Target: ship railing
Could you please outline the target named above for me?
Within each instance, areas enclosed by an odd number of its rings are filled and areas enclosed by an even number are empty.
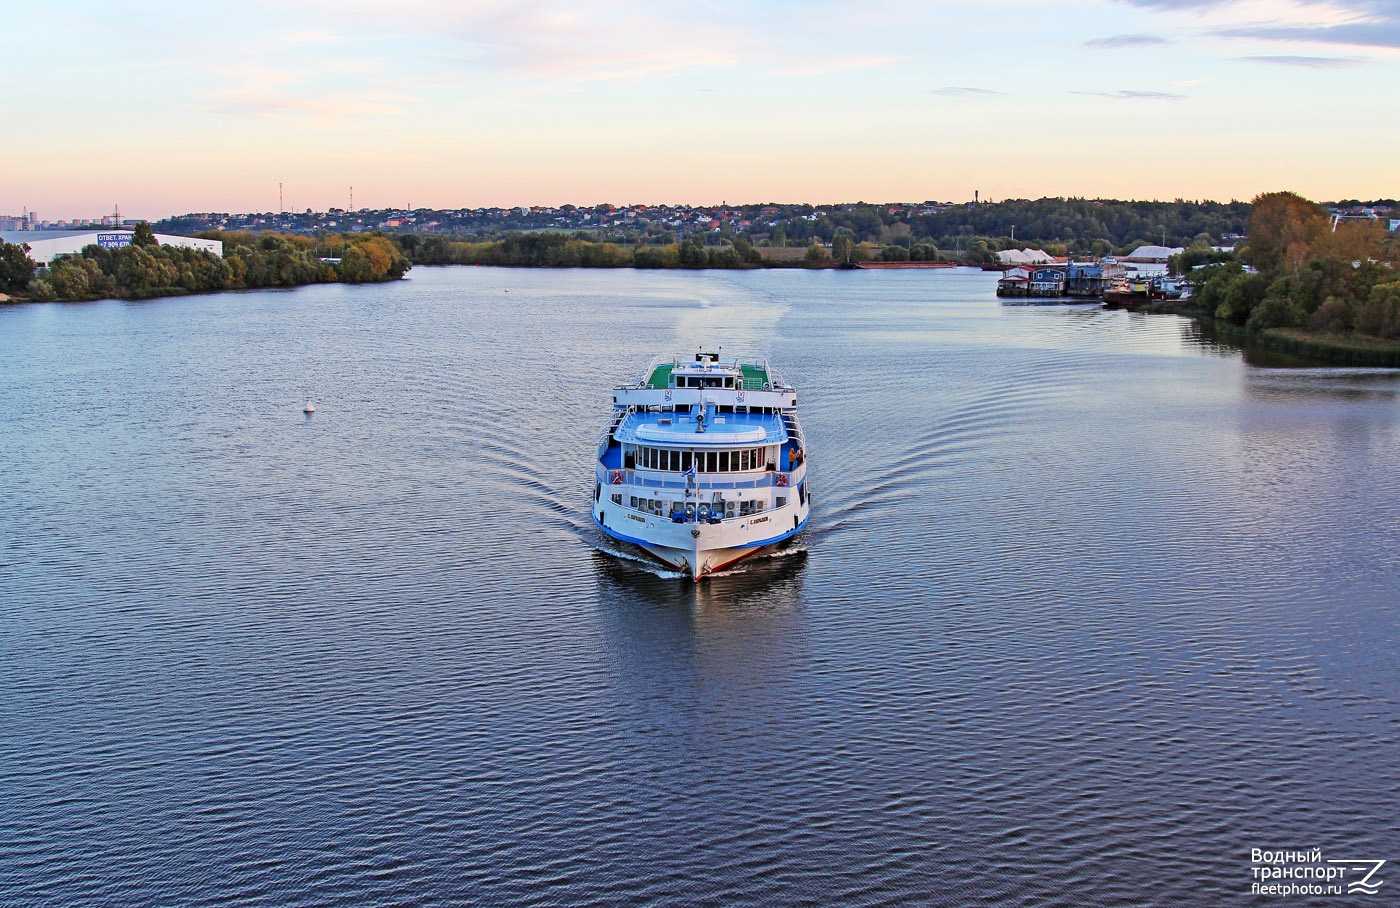
[[[629,413],[634,412],[634,407],[629,406],[625,409],[616,408],[612,416],[600,434],[598,445],[598,455],[601,459],[614,439],[614,434]]]
[[[661,479],[642,475],[634,469],[609,470],[608,474],[622,473],[623,482],[614,484],[637,488],[685,490],[689,488],[696,494],[718,491],[730,491],[744,489],[781,488],[797,484],[800,467],[796,470],[763,473],[751,479],[735,480],[703,480],[692,485],[685,478]]]
[[[782,417],[783,425],[790,439],[794,441],[798,447],[805,450],[806,446],[804,434],[795,416],[792,412],[783,412]]]
[[[615,390],[640,390],[649,388],[649,381],[656,368],[669,362],[674,366],[678,358],[673,357],[654,356],[649,362],[638,378],[631,382],[617,385]]]

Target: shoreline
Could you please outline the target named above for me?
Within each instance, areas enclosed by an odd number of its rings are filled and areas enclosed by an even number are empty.
[[[1176,315],[1190,319],[1204,330],[1236,345],[1243,349],[1302,358],[1322,365],[1382,368],[1400,368],[1400,341],[1358,334],[1341,334],[1297,328],[1273,328],[1254,330],[1220,321],[1189,307],[1190,299],[1158,301],[1134,307],[1129,311],[1151,314]]]
[[[1157,301],[1131,307],[1128,311],[1156,315],[1173,315],[1188,318],[1206,332],[1239,347],[1244,354],[1252,351],[1301,358],[1322,366],[1352,366],[1372,368],[1400,368],[1400,341],[1355,334],[1346,335],[1295,328],[1273,328],[1257,331],[1219,321],[1192,308],[1187,299]],[[965,266],[944,262],[870,262],[850,263],[765,260],[761,263],[748,263],[739,269],[726,268],[640,267],[633,265],[614,266],[621,269],[679,271],[765,270],[941,270]],[[86,303],[104,300],[133,301],[188,296],[204,296],[267,289],[293,289],[325,283],[352,283],[334,281],[255,288],[224,288],[193,291],[182,287],[152,288],[123,296],[87,296],[72,299],[38,300],[0,294],[0,306],[34,303]],[[563,269],[559,266],[523,265],[425,265],[418,267],[487,267]],[[1090,304],[1103,305],[1100,300],[1044,300],[1049,305]],[[562,266],[584,268],[591,266]]]

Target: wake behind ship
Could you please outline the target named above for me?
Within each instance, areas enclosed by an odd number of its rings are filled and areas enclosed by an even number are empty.
[[[797,394],[763,361],[722,360],[717,354],[698,353],[692,361],[674,357],[653,360],[635,383],[613,389],[613,414],[599,441],[592,511],[594,522],[613,539],[634,544],[669,566],[690,574],[695,580],[797,534],[807,522],[810,510],[804,440],[796,412]]]

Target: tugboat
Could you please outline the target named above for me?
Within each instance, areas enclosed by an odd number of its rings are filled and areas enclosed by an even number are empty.
[[[806,445],[797,416],[797,393],[763,360],[722,359],[717,353],[699,352],[692,360],[676,357],[654,359],[634,382],[612,390],[613,413],[598,442],[592,509],[594,524],[614,539],[637,546],[666,565],[697,580],[797,534],[808,522],[811,504],[806,467]]]

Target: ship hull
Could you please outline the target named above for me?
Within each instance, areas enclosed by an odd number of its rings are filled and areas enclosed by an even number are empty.
[[[686,574],[696,581],[792,538],[805,527],[809,515],[805,508],[792,507],[763,515],[754,525],[742,520],[737,526],[722,528],[718,525],[677,524],[660,518],[651,518],[652,525],[627,526],[625,530],[606,525],[611,520],[605,507],[594,511],[594,525],[612,539],[635,546],[666,566]],[[791,528],[773,535],[767,525],[781,519],[789,520]],[[700,536],[691,535],[699,528]]]

